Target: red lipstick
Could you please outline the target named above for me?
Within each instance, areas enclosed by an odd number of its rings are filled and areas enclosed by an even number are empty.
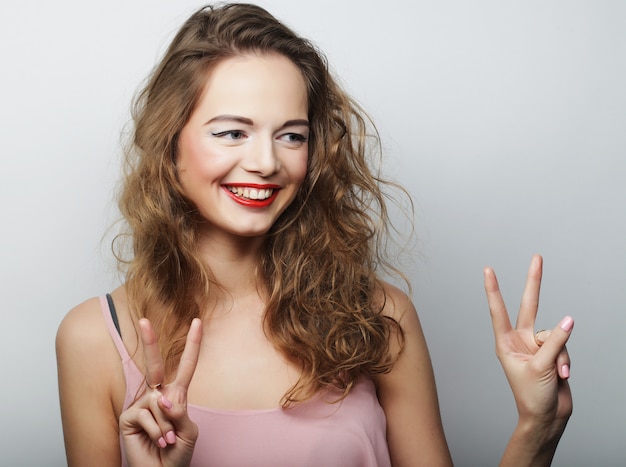
[[[225,191],[234,201],[243,206],[255,208],[261,208],[269,206],[275,200],[280,189],[279,185],[259,184],[252,184],[237,183],[224,185],[222,187]],[[233,192],[232,188],[253,189],[258,191],[265,190],[273,190],[269,197],[262,199],[253,199]]]

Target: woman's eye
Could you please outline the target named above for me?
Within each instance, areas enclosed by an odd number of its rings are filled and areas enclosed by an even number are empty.
[[[223,138],[233,140],[239,140],[244,138],[245,136],[244,132],[239,130],[229,130],[227,131],[220,132],[214,133],[212,133],[212,135],[219,138]]]
[[[307,137],[301,134],[295,133],[288,133],[281,136],[280,139],[290,144],[291,145],[300,146],[308,141]]]

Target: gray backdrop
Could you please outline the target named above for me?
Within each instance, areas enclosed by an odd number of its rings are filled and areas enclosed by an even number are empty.
[[[495,466],[516,419],[512,397],[494,354],[490,323],[482,288],[482,266],[494,265],[512,312],[516,310],[530,256],[537,251],[545,256],[545,277],[538,327],[552,327],[567,313],[577,320],[570,348],[575,411],[553,464],[563,466],[622,466],[626,457],[625,403],[626,255],[625,182],[626,87],[626,2],[616,1],[330,1],[301,2],[270,0],[260,2],[301,33],[318,43],[347,87],[376,120],[383,138],[387,173],[405,185],[415,198],[419,243],[404,265],[414,284],[414,299],[420,312],[435,365],[445,430],[457,466]],[[2,2],[0,9],[0,147],[3,168],[0,172],[2,320],[0,342],[2,358],[0,464],[16,466],[65,464],[56,383],[54,336],[61,318],[75,304],[111,289],[120,281],[110,254],[108,227],[117,216],[112,198],[119,167],[119,133],[128,119],[129,100],[185,17],[200,4],[194,1],[111,0],[107,2],[61,0],[54,2]]]

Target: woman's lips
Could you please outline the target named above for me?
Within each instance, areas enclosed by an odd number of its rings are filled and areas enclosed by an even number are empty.
[[[230,197],[238,203],[248,207],[265,207],[270,205],[275,199],[281,187],[274,185],[238,184],[235,185],[223,185],[223,187]]]

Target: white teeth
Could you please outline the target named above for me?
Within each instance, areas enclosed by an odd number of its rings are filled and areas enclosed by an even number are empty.
[[[228,190],[234,194],[240,197],[248,199],[257,200],[263,200],[269,198],[273,193],[274,189],[262,189],[248,188],[228,186]]]

